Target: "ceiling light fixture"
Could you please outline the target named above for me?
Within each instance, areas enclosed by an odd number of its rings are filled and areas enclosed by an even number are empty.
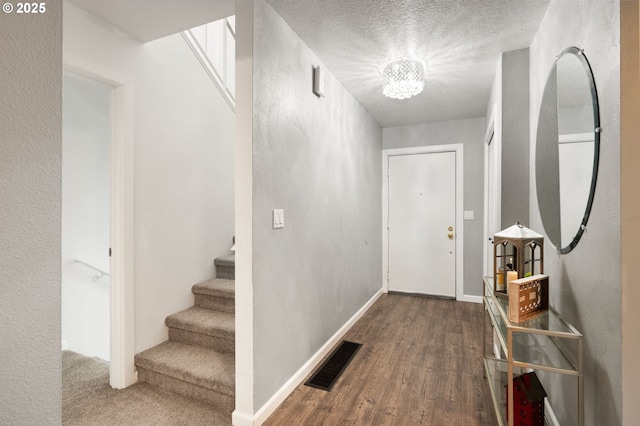
[[[425,67],[424,62],[416,59],[404,58],[400,58],[392,61],[385,65],[382,73],[383,79],[383,94],[389,98],[400,99],[406,99],[421,93],[424,87],[424,81]]]

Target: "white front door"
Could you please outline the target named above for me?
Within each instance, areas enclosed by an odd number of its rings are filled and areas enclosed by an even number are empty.
[[[389,291],[424,294],[456,298],[456,293],[456,163],[456,152],[434,152],[430,153],[388,156],[388,249]]]

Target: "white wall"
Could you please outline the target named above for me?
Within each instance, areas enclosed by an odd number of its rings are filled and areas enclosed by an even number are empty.
[[[383,128],[383,149],[389,149],[462,143],[464,147],[464,210],[474,210],[474,220],[464,221],[464,278],[463,289],[465,295],[476,296],[482,296],[483,253],[484,243],[483,233],[484,217],[483,195],[485,118],[475,118],[408,126]]]
[[[46,2],[46,14],[32,15],[2,14],[0,29],[0,43],[2,51],[2,65],[0,69],[0,202],[0,384],[0,425],[48,425],[61,423],[60,280],[61,235],[60,227],[61,193],[61,94],[62,72],[61,68],[62,6],[57,2]]]
[[[110,293],[108,275],[94,281],[97,272],[75,261],[80,260],[109,273],[109,251],[110,213],[110,143],[111,139],[110,102],[110,87],[66,74],[63,81],[63,121],[62,222],[62,342],[72,351],[109,361],[109,321]]]
[[[382,288],[381,265],[381,184],[380,161],[383,131],[373,119],[326,69],[326,97],[318,98],[312,92],[312,65],[323,65],[308,48],[264,0],[256,0],[254,4],[253,37],[253,85],[252,222],[253,266],[252,283],[238,282],[239,286],[252,287],[253,292],[235,303],[242,304],[253,296],[253,409],[259,409],[337,331]],[[272,229],[272,211],[275,207],[285,210],[285,229]],[[237,14],[239,41],[243,40],[242,17]],[[246,50],[239,45],[240,55]]]
[[[64,3],[64,50],[96,65],[133,80],[134,94],[134,145],[135,307],[135,351],[139,352],[167,339],[164,317],[192,305],[193,299],[190,289],[193,284],[214,276],[213,258],[228,253],[233,235],[233,137],[234,115],[182,37],[176,34],[143,45],[100,20],[70,4]]]
[[[530,208],[531,228],[542,231],[535,189],[535,143],[539,109],[546,78],[557,55],[566,47],[573,46],[583,48],[592,67],[599,96],[602,132],[600,166],[594,202],[586,232],[575,249],[567,255],[556,255],[547,239],[545,246],[545,273],[550,274],[550,303],[585,336],[585,412],[587,425],[616,425],[622,423],[621,390],[621,329],[620,212],[620,1],[574,1],[570,2],[553,0],[531,46],[530,70],[531,74],[531,172]],[[571,424],[564,410],[573,410],[564,401],[575,395],[575,388],[565,383],[565,387],[550,377],[543,384],[548,385],[550,399],[562,424]]]

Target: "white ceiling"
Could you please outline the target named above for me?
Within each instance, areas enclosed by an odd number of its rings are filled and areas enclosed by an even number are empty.
[[[324,64],[374,117],[382,127],[387,127],[483,116],[485,115],[498,60],[502,52],[529,47],[548,6],[547,0],[267,0],[316,54]],[[141,41],[145,42],[233,14],[233,0],[67,0],[98,16]],[[414,56],[427,62],[425,90],[420,95],[403,101],[383,97],[380,66],[392,58]]]
[[[233,15],[235,8],[235,0],[65,0],[100,18],[123,31],[141,42],[148,42]]]

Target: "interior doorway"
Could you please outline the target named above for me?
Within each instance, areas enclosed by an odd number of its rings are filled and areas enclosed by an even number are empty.
[[[493,269],[493,256],[491,255],[493,252],[493,235],[498,231],[495,227],[496,221],[496,217],[495,201],[496,197],[495,178],[495,145],[494,136],[492,133],[487,144],[487,163],[486,167],[487,173],[487,196],[486,200],[487,206],[487,234],[485,251],[486,255],[485,256],[486,272],[491,272]],[[491,274],[485,273],[486,276]]]
[[[388,150],[383,150],[383,246],[384,290],[420,294],[459,299],[463,299],[463,202],[463,144],[448,145]]]
[[[500,137],[496,127],[495,118],[497,106],[495,106],[489,122],[485,136],[484,157],[485,172],[484,187],[484,199],[485,201],[484,212],[485,221],[484,226],[484,234],[485,240],[484,249],[483,276],[493,276],[493,256],[494,252],[493,243],[493,235],[501,230],[501,195],[500,191],[501,185],[501,152]]]
[[[62,307],[61,312],[62,348],[88,356],[110,361],[110,261],[109,257],[110,237],[110,150],[112,122],[111,109],[111,88],[103,84],[66,73],[63,78],[63,145],[62,196]]]
[[[136,382],[134,336],[134,306],[133,302],[134,290],[134,182],[133,178],[134,170],[133,84],[132,79],[66,52],[63,56],[64,72],[107,87],[109,94],[109,154],[105,160],[109,169],[109,243],[106,248],[109,268],[97,268],[109,274],[109,343],[110,385],[115,388],[124,388]],[[105,278],[99,276],[96,281]]]

